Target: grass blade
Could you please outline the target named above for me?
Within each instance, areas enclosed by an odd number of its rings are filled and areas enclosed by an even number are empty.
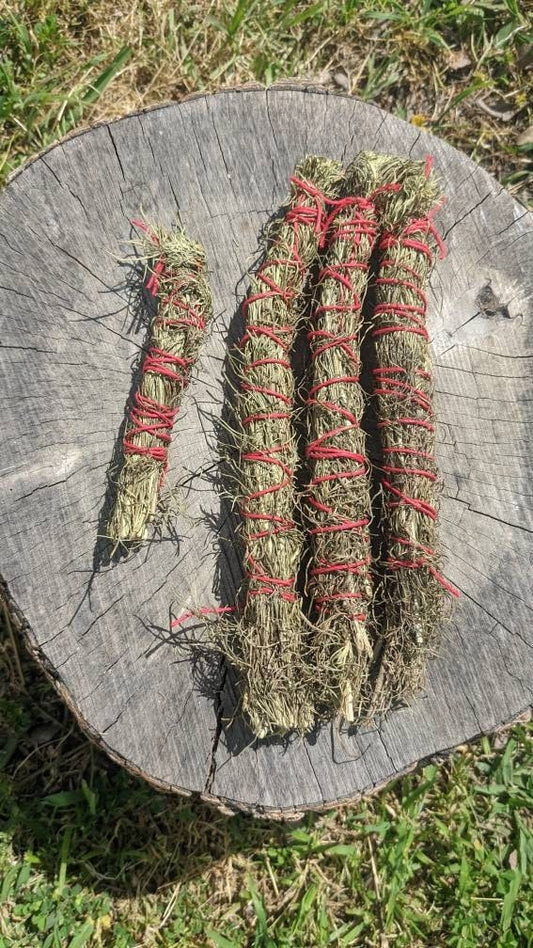
[[[90,86],[86,93],[83,95],[82,100],[84,104],[91,104],[97,100],[112,80],[123,67],[130,57],[133,49],[129,46],[125,46],[119,52],[110,64],[98,77]]]

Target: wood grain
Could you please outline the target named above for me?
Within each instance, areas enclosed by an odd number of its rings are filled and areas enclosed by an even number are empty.
[[[533,253],[531,218],[492,177],[450,146],[366,103],[299,85],[226,91],[138,114],[77,134],[48,150],[15,175],[0,197],[0,281],[2,412],[1,571],[11,605],[24,625],[28,642],[87,731],[115,758],[162,789],[199,793],[220,806],[280,817],[357,798],[425,759],[512,721],[531,704],[533,669],[530,562],[532,525],[531,480],[531,280]],[[246,287],[246,272],[256,258],[259,230],[285,199],[290,169],[308,152],[324,153],[347,162],[361,148],[422,157],[431,152],[449,200],[438,219],[449,252],[432,279],[430,328],[437,367],[439,431],[438,457],[445,481],[441,510],[446,575],[462,592],[441,653],[432,664],[426,693],[410,707],[393,712],[380,726],[341,735],[330,725],[305,740],[254,742],[241,723],[227,724],[233,708],[232,679],[216,660],[195,660],[190,648],[168,633],[170,604],[178,610],[232,600],[241,570],[231,537],[231,520],[216,483],[217,432],[223,397],[222,367],[228,341],[238,329],[237,307]],[[121,257],[131,255],[129,218],[140,216],[170,226],[179,212],[186,229],[206,246],[214,293],[215,327],[188,395],[171,450],[171,483],[180,481],[187,510],[177,520],[178,539],[169,531],[128,559],[109,565],[97,538],[107,488],[106,477],[132,384],[132,368],[145,338],[145,328],[133,319]]]

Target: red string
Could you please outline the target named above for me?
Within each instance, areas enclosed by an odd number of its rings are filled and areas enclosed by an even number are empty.
[[[162,306],[170,305],[181,311],[187,315],[174,318],[165,317],[158,320],[159,324],[173,327],[190,326],[195,327],[203,331],[206,327],[206,323],[204,317],[182,298],[175,295],[184,284],[183,282],[176,286],[172,293],[162,298],[160,302]],[[168,276],[167,271],[163,270],[162,272],[164,276]]]
[[[362,593],[356,592],[345,591],[343,592],[338,592],[327,595],[321,595],[314,598],[314,602],[315,606],[321,607],[333,602],[340,602],[344,603],[350,601],[359,601],[363,598]],[[343,615],[352,621],[358,621],[365,622],[367,618],[367,613],[352,613],[343,608]],[[328,615],[333,614],[334,610],[321,608],[322,615]]]
[[[269,338],[285,352],[289,351],[290,345],[282,340],[280,336],[281,333],[290,334],[292,338],[293,331],[292,327],[288,326],[277,327],[275,332],[272,327],[250,324],[248,324],[244,335],[240,341],[240,347],[243,348],[246,343],[255,335],[263,335]]]
[[[419,476],[424,477],[434,482],[438,479],[433,472],[420,468],[406,467],[400,467],[388,465],[382,465],[382,470],[388,473]]]
[[[398,453],[412,455],[424,458],[429,460],[434,461],[434,455],[409,447],[395,446],[393,447],[386,447],[382,448],[382,453]]]
[[[159,244],[159,239],[156,234],[152,231],[146,223],[140,220],[130,219],[130,224],[145,233],[150,239],[154,244]]]
[[[165,446],[169,444],[171,440],[170,434],[177,412],[143,395],[138,390],[134,397],[134,401],[129,418],[129,427],[123,441],[123,449],[125,454],[136,454],[148,456],[163,464],[165,473],[167,468],[167,450]],[[163,443],[160,445],[147,446],[135,443],[132,439],[144,433],[158,439]]]
[[[272,326],[257,324],[251,317],[254,305],[262,300],[279,300],[286,306],[290,306],[298,293],[298,285],[303,281],[306,268],[300,252],[302,228],[311,229],[320,237],[324,229],[326,200],[322,191],[311,183],[292,176],[290,180],[295,194],[293,206],[286,213],[285,222],[291,227],[291,236],[286,255],[281,253],[263,262],[256,274],[257,291],[247,297],[242,304],[242,313],[246,323],[245,332],[240,342],[241,349],[255,338],[263,336],[271,340],[281,352],[280,356],[256,359],[243,365],[243,372],[247,374],[264,365],[277,365],[290,373],[291,365],[288,356],[294,336],[293,325]],[[276,594],[287,602],[296,602],[295,588],[296,577],[284,578],[267,574],[250,549],[250,545],[269,536],[278,536],[296,529],[293,519],[254,509],[254,502],[265,496],[275,494],[292,485],[294,473],[290,465],[283,460],[283,454],[291,445],[283,444],[243,453],[241,460],[243,464],[253,463],[278,468],[281,477],[272,486],[250,492],[241,503],[241,515],[243,519],[260,525],[258,530],[247,531],[246,538],[248,546],[245,556],[245,571],[249,596]],[[240,420],[243,426],[279,419],[291,419],[290,411],[277,410],[276,402],[291,408],[292,399],[280,386],[259,384],[245,380],[241,385],[241,391],[261,394],[274,401],[274,411],[252,412]],[[280,286],[272,274],[276,268],[286,275],[288,269],[292,271],[291,286]]]
[[[391,373],[397,371],[404,372],[404,370],[384,369],[378,366],[373,372],[375,385],[374,390],[374,395],[389,395],[398,399],[403,398],[406,402],[410,403],[423,410],[428,414],[432,415],[432,408],[428,394],[421,389],[408,383],[402,379],[395,379],[390,377]],[[431,375],[428,380],[431,380]]]
[[[184,358],[163,350],[157,347],[151,347],[145,357],[143,365],[143,373],[149,372],[163,376],[173,381],[179,382],[184,385],[186,381],[185,373],[192,364],[192,360]],[[176,372],[173,367],[179,367],[184,372]]]
[[[289,211],[286,219],[298,229],[300,224],[304,223],[314,228],[315,233],[320,237],[325,227],[323,221],[324,210],[326,205],[326,198],[324,194],[320,189],[309,182],[300,179],[293,175],[289,178],[291,183],[295,188],[297,193],[299,190],[313,200],[315,206],[309,206],[301,204],[292,207]]]
[[[426,217],[410,221],[399,233],[385,232],[381,237],[378,248],[381,256],[376,286],[396,288],[406,291],[412,302],[379,302],[375,309],[377,323],[371,335],[377,339],[387,334],[409,332],[429,340],[426,324],[427,296],[423,288],[424,277],[416,268],[394,258],[405,248],[424,258],[429,268],[433,262],[433,252],[428,243],[430,235],[439,250],[439,257],[445,256],[444,245],[432,221],[437,206]],[[426,390],[408,380],[407,368],[399,366],[381,366],[373,370],[375,396],[390,399],[387,407],[382,409],[381,414],[391,414],[378,423],[378,428],[418,427],[433,435],[435,431],[430,394],[432,374],[421,368],[410,372],[429,385]],[[438,513],[433,505],[400,489],[401,479],[407,476],[436,481],[434,453],[399,444],[382,448],[387,461],[382,466],[386,508],[406,506],[435,522]],[[390,570],[426,568],[446,590],[454,595],[460,595],[435,568],[431,560],[436,558],[435,551],[408,538],[392,537],[390,543],[406,547],[405,558],[389,558],[385,563]],[[402,461],[402,456],[422,459],[430,464],[406,466]],[[424,171],[425,178],[430,175],[433,159],[428,155]],[[397,417],[398,405],[404,406],[413,414]],[[397,455],[397,463],[388,463],[389,454]]]
[[[160,277],[161,277],[164,271],[164,262],[162,258],[159,258],[155,264],[149,279],[146,284],[146,289],[155,297],[158,293]]]
[[[313,346],[314,358],[316,359],[328,349],[338,347],[342,349],[349,359],[358,365],[358,357],[349,343],[359,340],[359,334],[352,334],[343,336],[324,330],[311,330],[307,335],[307,339]],[[315,340],[323,338],[329,340],[320,346],[314,346]],[[320,311],[324,312],[326,308],[320,306]],[[319,311],[315,310],[315,317]]]
[[[291,415],[290,412],[263,412],[259,413],[255,413],[242,419],[241,424],[245,426],[254,422],[275,419],[290,419]]]
[[[345,376],[335,377],[316,384],[309,391],[309,397],[312,398],[319,391],[331,385],[351,383],[359,383],[359,375],[351,375]]]
[[[283,402],[289,406],[293,400],[290,397],[267,386],[262,386],[250,383],[241,383],[241,390],[251,392],[266,394]]]
[[[354,592],[346,592],[341,592],[335,593],[328,595],[323,595],[315,598],[315,602],[318,603],[336,601],[341,601],[350,599],[355,600],[362,600],[362,593]]]
[[[450,593],[456,597],[460,596],[460,592],[438,572],[435,567],[423,559],[407,560],[398,560],[388,559],[385,564],[392,570],[405,569],[419,569],[426,568],[437,581]]]
[[[377,427],[379,428],[397,425],[412,425],[422,427],[431,432],[435,431],[434,425],[424,419],[416,418],[394,418],[396,419],[384,420],[378,423]]]
[[[193,611],[186,612],[170,622],[170,627],[171,629],[182,625],[191,618],[198,616],[205,616],[211,614],[215,614],[219,615],[227,613],[232,613],[236,611],[234,607],[227,606],[223,607],[203,607]]]
[[[281,578],[276,576],[268,575],[257,562],[253,556],[248,552],[246,559],[246,566],[245,573],[248,580],[249,584],[256,583],[263,584],[256,587],[249,586],[248,591],[248,596],[267,595],[274,593],[278,593],[282,599],[292,603],[296,601],[296,596],[293,590],[295,582],[295,577],[285,578]]]
[[[350,529],[359,529],[368,526],[369,522],[367,519],[361,519],[357,521],[351,521],[347,519],[340,524],[320,526],[309,530],[309,535],[314,535],[339,532],[343,532]],[[329,512],[334,512],[330,510]]]
[[[143,381],[135,394],[123,442],[124,455],[135,454],[152,458],[162,465],[160,487],[168,470],[168,446],[171,441],[171,433],[178,411],[154,400],[142,394]],[[161,315],[157,316],[154,324],[186,329],[191,326],[203,330],[206,325],[205,318],[179,295],[187,281],[178,279],[167,266],[164,257],[160,256],[154,264],[145,288],[155,297],[159,292],[163,281],[168,287],[168,293],[159,300],[159,307],[173,306],[181,314],[171,318]],[[188,384],[192,360],[174,354],[152,345],[146,354],[142,366],[142,376],[151,373],[162,377],[175,386],[183,388]],[[131,220],[131,224],[146,234],[155,246],[159,246],[160,239],[143,221]],[[160,442],[152,445],[146,445],[136,440],[148,435]]]
[[[282,365],[281,366],[287,369],[291,368],[290,362],[286,359],[272,358],[263,358],[254,361],[250,363],[243,366],[243,370],[247,372],[263,365],[272,364]]]
[[[349,410],[335,401],[333,385],[359,385],[358,333],[346,333],[319,328],[310,330],[307,336],[311,350],[311,361],[315,362],[330,349],[337,348],[348,365],[346,374],[316,382],[309,390],[306,403],[309,412],[328,411],[345,423],[332,427],[309,442],[306,448],[306,457],[315,464],[309,486],[308,503],[312,509],[323,515],[323,521],[307,531],[311,537],[350,531],[368,534],[369,518],[351,519],[343,514],[338,501],[327,504],[319,498],[320,485],[328,482],[348,480],[366,475],[368,470],[367,460],[363,455],[340,446],[338,439],[347,432],[360,427],[358,418]],[[351,247],[348,259],[339,266],[328,264],[319,272],[319,282],[335,281],[339,290],[337,303],[317,305],[313,315],[315,321],[328,313],[333,312],[340,314],[337,321],[339,328],[343,323],[343,317],[361,311],[361,300],[353,280],[355,274],[368,269],[370,253],[377,235],[377,224],[375,207],[372,198],[348,197],[331,202],[321,246],[330,247],[343,240]],[[309,572],[310,577],[316,579],[322,576],[363,575],[368,572],[370,557],[356,562],[341,562],[319,561]],[[331,602],[363,598],[361,593],[340,590],[329,595],[321,594],[319,586],[313,599],[314,607],[324,615],[329,614],[328,606]],[[318,475],[316,463],[325,460],[338,462],[342,469]],[[353,615],[348,613],[352,619],[366,620],[366,614]]]
[[[385,489],[399,499],[405,504],[413,508],[418,512],[428,516],[431,520],[435,521],[437,516],[437,511],[432,505],[425,501],[410,496],[396,487],[387,479],[382,479],[382,484]],[[392,507],[402,505],[398,503],[389,501],[387,506]]]
[[[366,557],[366,558],[350,563],[341,563],[337,564],[333,563],[325,563],[313,568],[309,571],[311,576],[315,576],[338,572],[357,574],[361,574],[365,567],[369,565],[371,561],[371,557]]]

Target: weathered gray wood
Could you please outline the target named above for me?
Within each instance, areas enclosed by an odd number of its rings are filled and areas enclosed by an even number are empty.
[[[531,576],[528,572],[532,525],[530,428],[532,343],[528,305],[531,295],[532,219],[492,178],[451,147],[370,105],[294,86],[229,91],[138,114],[79,134],[48,150],[15,176],[0,198],[2,430],[2,573],[12,605],[23,618],[31,646],[86,729],[113,756],[160,787],[201,794],[215,802],[271,815],[286,815],[355,798],[427,758],[510,721],[530,706],[532,689]],[[290,168],[309,151],[348,160],[363,147],[421,157],[432,151],[449,200],[438,220],[449,250],[433,277],[431,328],[436,359],[440,425],[439,459],[446,479],[441,516],[447,575],[462,591],[442,654],[433,662],[427,692],[409,708],[395,711],[380,726],[341,736],[330,726],[305,741],[251,743],[241,724],[221,725],[232,709],[231,680],[217,667],[197,666],[166,630],[171,601],[183,608],[219,602],[215,573],[221,559],[222,598],[231,600],[240,572],[231,544],[223,540],[219,557],[213,524],[225,532],[220,498],[212,483],[226,338],[256,250],[258,231],[285,196]],[[178,520],[179,543],[169,537],[112,566],[93,561],[108,468],[131,385],[131,364],[144,338],[129,316],[123,269],[116,261],[140,208],[148,219],[171,225],[178,210],[188,231],[207,247],[217,322],[190,393],[172,449],[171,483],[191,475],[185,515]]]

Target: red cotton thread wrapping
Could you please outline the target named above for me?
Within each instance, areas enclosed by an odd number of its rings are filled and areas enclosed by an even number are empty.
[[[306,518],[311,552],[307,588],[311,603],[311,619],[315,627],[310,646],[310,663],[317,671],[313,687],[315,704],[326,718],[338,712],[348,723],[358,719],[362,689],[370,668],[373,652],[369,623],[372,594],[370,526],[371,518],[370,486],[365,434],[361,426],[365,402],[360,382],[361,365],[360,346],[363,321],[362,306],[367,287],[369,262],[378,230],[374,166],[363,157],[347,169],[346,196],[332,204],[322,266],[319,275],[312,325],[308,337],[310,348],[310,387],[307,399],[308,441],[306,452],[311,476],[306,499]]]
[[[383,215],[383,230],[377,248],[378,264],[371,334],[374,348],[373,390],[382,449],[381,481],[384,554],[381,596],[384,610],[384,644],[373,704],[375,712],[384,711],[395,702],[414,694],[424,679],[427,659],[437,648],[447,607],[447,594],[458,594],[442,575],[438,547],[437,467],[435,457],[436,423],[433,406],[434,380],[427,325],[427,285],[436,257],[444,255],[444,247],[433,222],[439,188],[430,173],[430,164],[404,160],[398,166],[396,180],[403,186],[400,194],[388,202]]]
[[[134,394],[123,442],[124,462],[118,478],[115,503],[108,523],[108,536],[116,545],[145,539],[148,526],[156,511],[160,490],[168,470],[168,451],[172,438],[172,430],[193,366],[197,359],[212,317],[212,307],[204,249],[178,229],[172,232],[148,227],[143,222],[132,221],[145,237],[144,247],[149,277],[145,287],[158,301],[157,313],[152,322],[148,348],[143,359],[139,388]]]
[[[298,460],[293,423],[295,385],[291,362],[291,352],[301,311],[300,295],[317,252],[326,216],[326,201],[336,196],[341,176],[339,163],[311,155],[295,169],[288,206],[282,219],[272,226],[270,243],[258,272],[252,277],[250,291],[242,306],[245,328],[235,365],[239,386],[235,411],[240,441],[237,475],[245,576],[244,601],[237,623],[218,623],[217,644],[241,675],[242,705],[256,736],[306,730],[313,725],[313,712],[305,686],[302,641],[305,619],[296,583],[302,548],[301,529],[295,520],[296,502],[294,475]]]

